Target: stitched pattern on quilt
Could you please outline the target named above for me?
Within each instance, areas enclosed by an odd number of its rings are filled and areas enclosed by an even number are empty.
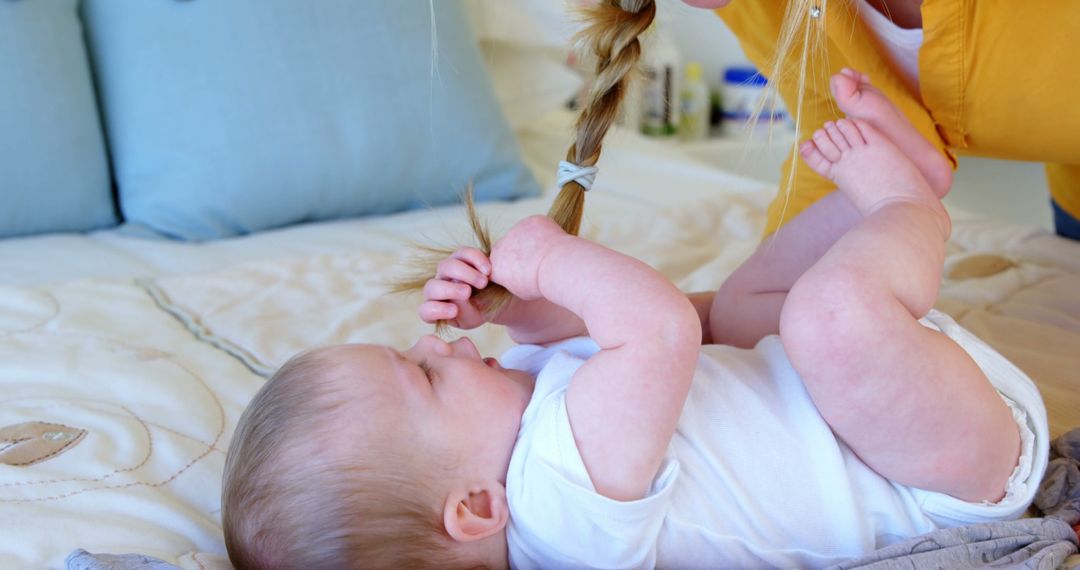
[[[42,330],[28,333],[0,331],[0,338],[63,350],[67,346],[77,350],[87,350],[96,355],[111,354],[133,364],[169,367],[200,388],[207,400],[189,412],[206,412],[217,421],[208,425],[213,431],[200,437],[146,418],[143,409],[137,412],[124,404],[86,397],[57,401],[50,395],[25,396],[0,400],[4,409],[18,417],[20,408],[30,420],[49,418],[53,423],[43,421],[16,423],[5,428],[0,423],[0,465],[29,466],[57,456],[81,441],[90,441],[92,437],[111,437],[108,433],[95,435],[96,427],[74,428],[56,421],[81,414],[101,420],[108,417],[125,420],[141,434],[142,443],[137,445],[138,454],[128,465],[114,465],[102,474],[17,480],[0,483],[0,489],[24,490],[8,497],[0,496],[0,504],[19,504],[55,501],[90,492],[141,487],[154,488],[166,486],[213,453],[223,453],[220,444],[225,431],[225,412],[219,397],[199,374],[167,352],[153,348],[134,346],[105,337]],[[146,468],[152,469],[156,452],[155,436],[179,437],[198,446],[185,462],[155,476],[141,472]],[[47,487],[80,482],[79,488],[51,490]],[[54,440],[47,438],[40,444],[34,440],[48,434],[55,439],[56,444],[47,447],[43,444]],[[39,487],[39,496],[24,494],[30,487]],[[128,474],[128,481],[108,481],[121,474]],[[101,425],[111,429],[119,424],[106,419]],[[102,444],[95,440],[94,450]]]
[[[89,478],[81,477],[13,482],[0,484],[0,488],[40,485],[73,482],[100,482],[122,473],[134,471],[144,466],[150,459],[153,453],[153,439],[148,423],[125,406],[118,406],[126,413],[128,417],[141,425],[147,442],[145,454],[137,464],[131,466],[118,468],[99,477]],[[101,413],[112,415],[123,418],[121,414],[101,410],[97,410]],[[46,409],[74,405],[72,404],[58,404],[45,407]],[[8,405],[14,401],[7,401]]]
[[[0,463],[17,467],[24,467],[45,461],[62,453],[82,441],[86,434],[86,430],[59,424],[44,422],[25,422],[0,428]]]

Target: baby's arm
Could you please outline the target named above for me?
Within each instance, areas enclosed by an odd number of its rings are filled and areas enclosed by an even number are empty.
[[[490,261],[484,253],[476,248],[463,247],[438,264],[435,277],[428,282],[424,289],[425,300],[417,311],[422,320],[432,324],[443,320],[460,329],[472,329],[489,322],[506,326],[511,339],[520,344],[545,344],[588,334],[585,324],[576,314],[546,299],[527,301],[514,297],[499,313],[488,319],[472,299],[475,290],[484,289],[488,284],[491,270]],[[710,344],[709,313],[715,292],[701,292],[686,295],[698,313],[702,331],[702,344]]]
[[[671,440],[694,374],[701,337],[700,319],[692,304],[672,283],[644,263],[581,238],[566,234],[547,218],[537,216],[523,220],[495,245],[492,255],[493,279],[524,300],[546,299],[582,318],[592,338],[602,349],[578,370],[567,392],[566,403],[575,440],[593,484],[600,494],[619,500],[637,500],[646,495]]]
[[[515,297],[502,312],[496,315],[492,322],[506,326],[510,337],[517,343],[526,344],[545,344],[588,334],[585,323],[575,314],[560,306],[546,299],[539,299],[531,301],[524,301]]]

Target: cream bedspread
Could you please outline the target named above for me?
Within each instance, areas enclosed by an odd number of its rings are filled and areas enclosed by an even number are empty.
[[[140,552],[194,569],[223,563],[219,508],[220,475],[229,437],[244,406],[270,372],[298,350],[338,342],[375,342],[404,347],[430,329],[415,317],[416,299],[384,294],[384,284],[399,272],[411,240],[456,244],[469,236],[458,207],[376,218],[310,225],[202,246],[137,240],[117,235],[47,237],[0,244],[0,270],[12,276],[0,289],[0,455],[28,442],[3,443],[4,427],[42,422],[36,463],[22,467],[0,463],[0,568],[61,566],[66,555],[77,547],[99,552]],[[771,190],[761,183],[719,171],[670,147],[623,134],[609,142],[600,178],[589,197],[584,235],[647,261],[689,291],[715,288],[755,247]],[[1055,436],[1080,423],[1080,246],[1032,229],[1011,227],[958,213],[940,306],[1028,371],[1044,391]],[[528,155],[545,178],[568,137],[561,127],[535,130],[524,142]],[[511,204],[484,204],[480,211],[498,229],[546,208],[548,197]],[[485,354],[498,354],[510,341],[494,328],[471,335]],[[42,259],[71,266],[40,268]]]

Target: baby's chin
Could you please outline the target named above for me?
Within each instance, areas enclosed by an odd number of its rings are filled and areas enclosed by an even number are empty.
[[[525,371],[514,369],[502,369],[502,371],[509,381],[515,384],[521,391],[522,398],[521,407],[522,414],[531,398],[535,385],[535,377]]]

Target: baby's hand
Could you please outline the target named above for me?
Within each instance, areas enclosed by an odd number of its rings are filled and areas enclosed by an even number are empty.
[[[538,282],[538,271],[542,259],[555,243],[568,235],[557,224],[548,217],[537,215],[523,219],[512,227],[507,234],[493,246],[491,256],[493,270],[491,275],[492,280],[506,288],[516,297],[527,301],[541,298]]]
[[[438,264],[435,277],[427,282],[423,288],[425,300],[419,307],[419,315],[424,322],[431,323],[443,320],[458,328],[465,329],[472,329],[484,324],[486,320],[481,309],[472,298],[473,288],[480,290],[488,286],[492,263],[483,252],[474,248],[464,247],[459,249]]]

